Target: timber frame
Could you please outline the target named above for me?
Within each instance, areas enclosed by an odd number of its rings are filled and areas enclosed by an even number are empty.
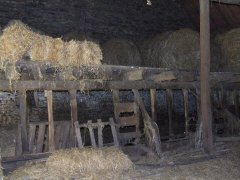
[[[148,145],[161,157],[161,150],[160,133],[154,120],[156,119],[156,89],[162,89],[166,90],[169,114],[169,132],[170,138],[174,135],[172,131],[172,106],[173,95],[172,90],[181,89],[183,93],[185,112],[185,128],[186,136],[188,133],[188,95],[191,89],[197,92],[197,98],[200,99],[200,78],[198,74],[194,72],[190,72],[157,68],[138,67],[116,66],[107,65],[97,66],[85,66],[73,69],[72,73],[76,80],[62,80],[59,75],[62,71],[57,71],[51,66],[33,62],[20,61],[17,66],[17,70],[21,75],[21,79],[14,81],[7,80],[4,72],[1,73],[0,78],[0,91],[18,91],[20,96],[20,111],[21,121],[19,125],[17,146],[16,151],[16,155],[20,155],[32,151],[31,143],[29,143],[29,136],[27,130],[29,125],[27,121],[28,114],[27,116],[26,92],[30,90],[39,91],[45,91],[45,95],[47,99],[48,109],[48,142],[49,152],[54,151],[56,147],[54,140],[55,130],[54,126],[52,100],[52,91],[68,91],[70,96],[71,118],[69,131],[70,135],[70,141],[73,147],[74,145],[74,138],[75,130],[74,123],[78,120],[77,113],[77,107],[76,94],[78,90],[82,91],[101,90],[123,90],[130,89],[134,92],[137,104],[139,106],[144,119],[144,123],[150,133],[146,134],[148,141]],[[240,73],[222,72],[212,72],[210,75],[210,84],[212,89],[220,89],[224,88],[234,90],[240,90]],[[142,89],[150,90],[151,98],[151,117],[147,112],[138,91]],[[36,67],[41,67],[42,78],[41,79],[35,74]],[[198,101],[198,107],[200,107],[200,101]],[[150,136],[154,134],[154,138]]]

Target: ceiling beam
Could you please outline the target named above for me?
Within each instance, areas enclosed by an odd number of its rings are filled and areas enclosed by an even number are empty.
[[[210,1],[215,2],[227,4],[233,4],[240,5],[240,0],[212,0]]]

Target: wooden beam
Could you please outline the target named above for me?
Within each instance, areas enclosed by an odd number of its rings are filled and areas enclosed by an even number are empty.
[[[200,47],[201,63],[200,84],[201,106],[201,110],[203,129],[203,144],[205,152],[210,153],[214,152],[213,151],[213,145],[212,124],[212,115],[211,111],[210,92],[210,18],[209,1],[205,0],[199,0],[200,8]]]
[[[50,90],[45,90],[45,95],[47,98],[48,115],[48,134],[49,152],[51,152],[55,150],[54,133],[54,129],[53,112],[53,102],[52,91]]]
[[[29,149],[28,141],[27,128],[27,110],[26,91],[25,89],[21,89],[19,92],[19,95],[20,111],[21,131],[22,144],[23,148],[22,147],[23,152],[27,152]]]
[[[75,141],[75,131],[74,124],[77,120],[78,122],[78,117],[77,102],[77,91],[75,90],[71,90],[69,91],[70,99],[71,115],[71,119],[70,134],[70,147],[73,147],[75,144],[74,145]]]

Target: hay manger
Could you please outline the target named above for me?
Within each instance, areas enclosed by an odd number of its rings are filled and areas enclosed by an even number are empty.
[[[134,43],[128,40],[122,39],[113,39],[104,44],[103,48],[104,60],[103,58],[104,63],[114,65],[136,66],[140,66],[141,64],[141,57],[138,49]]]

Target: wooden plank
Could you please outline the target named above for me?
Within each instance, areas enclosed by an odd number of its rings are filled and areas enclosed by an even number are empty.
[[[77,121],[74,123],[75,127],[75,131],[77,140],[77,144],[79,148],[83,148],[83,146],[81,134],[78,121]]]
[[[187,89],[183,89],[183,93],[184,105],[184,109],[185,123],[185,134],[188,135],[188,123],[189,119],[188,121],[189,111],[189,101],[188,90]]]
[[[157,103],[156,94],[156,89],[150,89],[151,101],[151,105],[152,119],[153,121],[157,121],[157,115],[156,111],[157,107],[156,108]]]
[[[35,148],[34,144],[36,133],[36,125],[30,124],[29,127],[29,149],[30,153],[33,153],[34,151],[34,146]]]
[[[93,148],[96,148],[96,142],[94,134],[93,127],[91,126],[92,122],[92,120],[89,120],[88,123],[88,127],[90,136],[91,142]]]
[[[97,120],[98,128],[98,145],[99,147],[103,147],[103,135],[102,131],[104,126],[103,127],[102,120],[100,119]]]
[[[156,123],[156,122],[153,121],[149,115],[146,110],[142,99],[138,91],[138,90],[133,89],[132,91],[133,91],[135,99],[135,101],[139,107],[141,111],[143,118],[144,123],[144,127],[146,135],[147,140],[149,141],[148,144],[152,150],[154,150],[158,156],[161,156],[161,143],[159,129]]]
[[[55,149],[60,149],[61,145],[60,140],[61,142],[61,136],[63,133],[64,132],[60,130],[62,130],[62,124],[57,124],[56,126],[55,124],[54,131],[54,145]]]
[[[65,125],[64,125],[62,130],[63,134],[62,144],[61,148],[73,147],[77,146],[75,144],[75,135],[73,140],[74,144],[74,146],[72,143],[68,145],[67,143],[68,139],[72,138],[68,135],[70,135],[70,125],[71,127],[70,123],[65,123]],[[75,133],[75,130],[74,131]]]
[[[28,142],[27,127],[27,117],[28,119],[27,110],[26,91],[27,90],[23,89],[19,91],[19,96],[20,110],[20,114],[21,130],[21,136],[22,140],[23,152],[28,152],[29,150]]]
[[[41,124],[40,123],[38,132],[37,141],[36,152],[38,153],[42,153],[43,151],[44,138],[45,134],[46,126],[47,125]]]
[[[113,136],[114,144],[116,147],[119,147],[119,143],[117,133],[115,124],[113,118],[109,118],[110,125],[111,127],[111,131]]]
[[[47,99],[48,115],[48,135],[49,151],[51,152],[55,150],[54,135],[54,128],[53,111],[53,106],[52,91],[50,90],[45,90],[45,95]]]
[[[212,125],[212,115],[211,111],[210,92],[210,82],[209,84],[210,78],[210,18],[209,5],[209,1],[205,1],[199,0],[200,8],[200,50],[201,60],[200,81],[201,109],[203,129],[203,143],[205,152],[210,153],[214,152],[213,151],[213,144]]]
[[[71,143],[73,147],[74,146],[75,140],[74,124],[74,122],[78,121],[78,117],[77,102],[77,91],[75,90],[71,90],[69,91],[70,99],[71,115],[71,119],[70,134],[70,145]]]
[[[169,134],[170,138],[172,136],[174,136],[173,131],[172,123],[173,119],[173,93],[172,89],[166,89],[166,97],[168,109],[168,113],[169,125]]]

